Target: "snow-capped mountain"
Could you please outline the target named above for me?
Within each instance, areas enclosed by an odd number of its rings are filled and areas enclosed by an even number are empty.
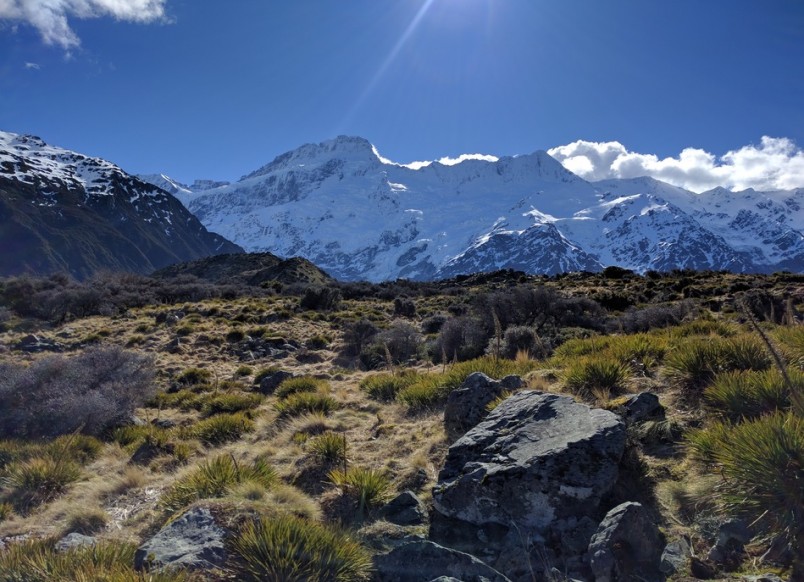
[[[572,173],[543,151],[515,157],[470,159],[451,165],[435,162],[410,167],[388,161],[365,139],[344,136],[318,144],[308,144],[283,155],[234,183],[200,190],[187,187],[181,198],[206,226],[251,251],[268,251],[284,256],[305,256],[337,278],[348,280],[428,279],[510,267],[532,273],[553,273],[571,270],[598,270],[612,264],[639,271],[683,268],[743,271],[804,270],[804,190],[772,193],[714,191],[700,195],[648,178],[589,183]]]
[[[146,273],[170,264],[216,254],[242,252],[240,248],[218,235],[211,233],[174,197],[165,191],[128,174],[112,163],[49,145],[37,137],[0,132],[0,268],[0,275],[28,273],[42,274],[65,271],[81,279],[103,269]]]

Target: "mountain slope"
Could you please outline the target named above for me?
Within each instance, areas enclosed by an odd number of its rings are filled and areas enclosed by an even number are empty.
[[[173,196],[124,172],[109,162],[48,145],[37,137],[0,132],[0,276],[26,273],[43,274],[65,271],[78,278],[85,278],[100,270],[121,270],[144,273],[169,264],[219,253],[235,253],[243,250],[219,235],[211,233]]]

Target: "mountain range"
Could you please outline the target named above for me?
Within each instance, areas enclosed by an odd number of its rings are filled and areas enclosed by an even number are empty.
[[[507,268],[546,274],[581,270],[598,271],[612,264],[640,272],[678,269],[725,270],[740,272],[804,271],[804,189],[771,192],[714,190],[698,194],[649,178],[589,182],[570,172],[544,151],[513,157],[468,156],[458,163],[396,164],[382,157],[367,139],[343,136],[318,144],[308,144],[287,153],[233,183],[198,181],[189,187],[162,175],[142,177],[177,196],[207,228],[224,236],[251,252],[268,251],[283,256],[303,256],[341,280],[429,279]]]
[[[569,171],[544,151],[512,157],[466,156],[454,161],[403,165],[384,159],[367,139],[345,136],[296,148],[233,183],[199,179],[189,186],[161,174],[133,176],[107,161],[48,145],[37,137],[0,132],[0,274],[68,272],[81,279],[103,269],[147,273],[169,265],[214,255],[248,251],[307,259],[340,280],[438,279],[466,273],[511,269],[548,274],[572,271],[598,271],[612,264],[636,271],[686,269],[745,272],[804,271],[804,189],[771,192],[714,190],[698,194],[649,178],[589,182]]]
[[[48,145],[38,137],[0,132],[0,275],[67,273],[81,280],[103,270],[147,273],[170,264],[222,253],[239,253],[242,249],[219,235],[211,233],[172,195],[124,171],[110,162]]]

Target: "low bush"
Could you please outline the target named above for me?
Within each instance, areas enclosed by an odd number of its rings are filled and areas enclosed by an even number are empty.
[[[449,318],[446,314],[439,313],[424,319],[421,323],[421,329],[423,334],[437,334]]]
[[[277,480],[276,471],[267,464],[264,460],[260,459],[251,464],[240,464],[232,456],[222,455],[202,464],[194,471],[177,481],[165,492],[160,500],[160,506],[168,512],[173,513],[182,509],[197,500],[202,499],[223,497],[229,493],[233,487],[245,483],[254,483],[269,489]]]
[[[460,362],[481,357],[485,352],[489,339],[492,335],[493,328],[488,328],[481,319],[469,316],[461,316],[447,320],[442,327],[436,340],[430,350],[430,358],[435,363],[442,363],[446,358],[446,361],[456,361]]]
[[[189,385],[193,386],[210,382],[212,378],[212,373],[210,370],[199,368],[188,368],[176,377],[176,384]]]
[[[343,350],[345,355],[354,357],[358,356],[369,343],[372,338],[379,333],[379,329],[367,319],[363,319],[348,324],[344,327],[343,336],[344,346]]]
[[[155,393],[153,362],[150,358],[115,347],[107,348],[91,348],[79,355],[69,358],[54,356],[44,358],[27,367],[8,365],[0,367],[0,437],[22,437],[26,438],[51,437],[80,431],[86,434],[97,435],[129,418],[133,412]]]
[[[346,535],[316,523],[291,516],[280,516],[247,524],[233,542],[234,551],[243,560],[245,572],[255,580],[303,580],[313,582],[356,582],[369,579],[372,566],[371,556],[365,549]]]
[[[342,295],[339,289],[331,287],[307,287],[299,302],[300,307],[307,310],[328,311],[336,308],[342,299]]]

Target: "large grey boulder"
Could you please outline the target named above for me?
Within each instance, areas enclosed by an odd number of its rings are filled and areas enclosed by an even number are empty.
[[[520,376],[508,376],[499,381],[495,380],[480,372],[475,372],[467,377],[461,386],[449,394],[444,413],[444,423],[448,436],[454,439],[459,437],[475,426],[489,414],[486,407],[506,391],[518,389],[526,385]]]
[[[663,541],[657,526],[647,511],[640,503],[626,502],[610,510],[600,524],[596,533],[591,539],[588,552],[595,582],[641,582],[655,580],[664,580],[659,568],[663,545]]]
[[[224,544],[227,532],[217,524],[209,509],[205,507],[196,507],[189,510],[163,528],[153,537],[140,546],[135,553],[134,566],[137,570],[146,569],[185,568],[193,570],[209,570],[223,566],[227,558],[227,553]]]
[[[626,438],[625,424],[617,414],[600,409],[593,409],[568,397],[531,391],[525,391],[511,396],[450,447],[446,461],[433,492],[434,512],[430,538],[478,555],[511,577],[513,571],[527,571],[545,561],[543,552],[556,550],[563,563],[579,564],[598,523],[598,508],[602,498],[611,490],[617,480]]]
[[[71,532],[57,541],[54,547],[56,551],[62,552],[85,546],[94,546],[96,543],[96,538],[76,532]]]
[[[452,577],[464,582],[510,582],[507,578],[477,558],[468,554],[441,546],[430,541],[415,541],[398,547],[386,554],[375,556],[374,561],[376,572],[376,579],[385,582],[428,582],[440,577]]]
[[[401,525],[420,525],[426,523],[427,519],[427,511],[422,501],[413,492],[408,490],[401,493],[385,505],[380,512],[381,517],[394,524]]]
[[[689,562],[692,555],[691,548],[686,539],[682,538],[666,545],[662,553],[660,560],[660,570],[668,576],[688,568]]]

